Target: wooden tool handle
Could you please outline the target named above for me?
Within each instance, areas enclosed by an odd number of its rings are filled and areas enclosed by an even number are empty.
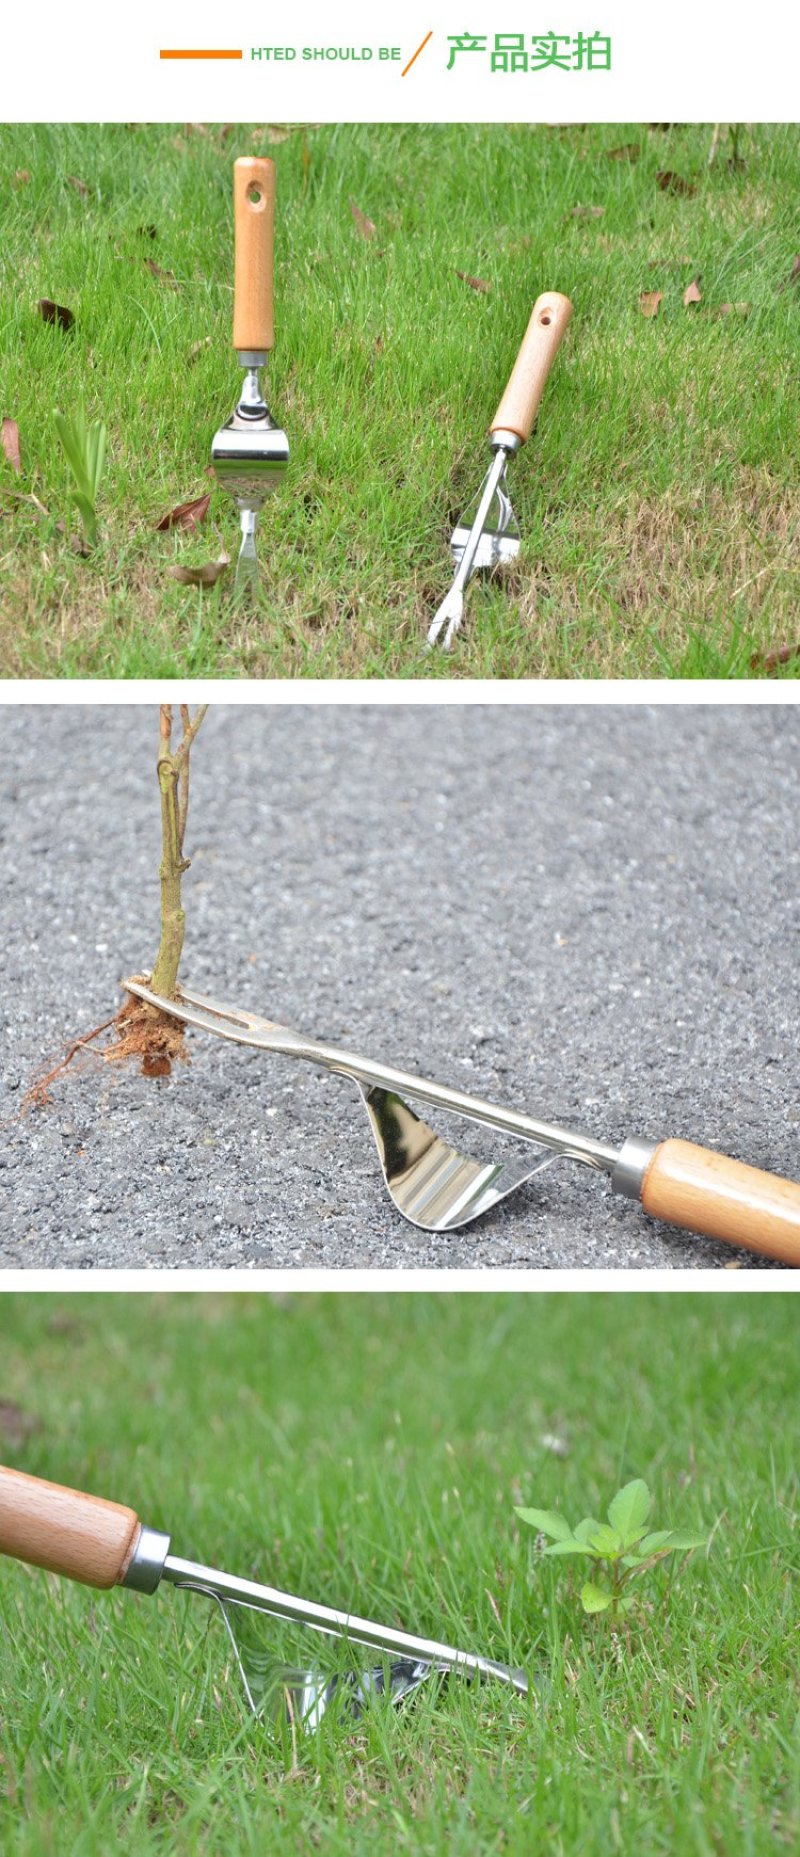
[[[679,1140],[667,1140],[659,1145],[645,1175],[641,1196],[643,1207],[652,1216],[701,1235],[723,1240],[800,1267],[800,1185],[729,1159],[716,1152]]]
[[[568,298],[556,292],[547,292],[537,299],[513,369],[489,431],[510,430],[524,443],[530,435],[550,369],[572,314],[572,304]]]
[[[273,252],[275,185],[275,163],[267,157],[245,157],[235,160],[234,167],[235,270],[234,309],[234,346],[237,351],[259,351],[272,349],[274,342],[273,301]]]
[[[0,1466],[0,1552],[98,1588],[111,1588],[122,1580],[137,1542],[141,1526],[135,1513],[129,1508]]]

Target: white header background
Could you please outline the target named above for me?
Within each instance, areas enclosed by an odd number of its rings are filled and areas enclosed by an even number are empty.
[[[413,10],[318,6],[221,8],[204,0],[91,9],[77,2],[72,7],[4,7],[0,32],[0,121],[150,120],[263,121],[691,121],[796,120],[800,55],[800,8],[764,4],[756,10],[674,2],[667,8],[646,8],[619,0],[474,0]],[[529,45],[534,34],[609,34],[613,47],[612,72],[490,73],[488,53],[462,54],[447,73],[448,37],[468,29],[475,35],[521,32]],[[160,48],[215,48],[242,47],[242,62],[160,61]],[[371,61],[304,61],[302,47],[374,48]],[[294,46],[294,62],[250,62],[251,45]],[[404,78],[400,72],[430,30],[434,36]],[[400,47],[399,63],[378,62],[379,45]]]

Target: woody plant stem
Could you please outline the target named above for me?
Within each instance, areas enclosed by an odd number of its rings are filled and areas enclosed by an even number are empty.
[[[209,705],[199,705],[192,720],[188,704],[179,706],[182,736],[177,746],[172,748],[173,706],[161,705],[159,751],[157,767],[161,802],[162,852],[160,868],[160,943],[150,982],[152,990],[170,999],[175,993],[185,931],[185,917],[181,897],[182,878],[191,861],[182,854],[189,804],[189,778],[191,749]]]

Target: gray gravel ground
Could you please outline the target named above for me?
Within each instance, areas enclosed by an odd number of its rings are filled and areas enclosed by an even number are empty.
[[[590,1131],[605,1140],[678,1133],[796,1178],[800,1093],[797,1075],[798,711],[777,706],[441,706],[222,706],[209,714],[194,756],[184,979],[306,1030]],[[52,1107],[20,1116],[23,1090],[71,1039],[115,1010],[120,976],[151,964],[157,941],[159,831],[153,706],[18,706],[2,711],[0,762],[2,1037],[0,1264],[7,1267],[210,1266],[724,1267],[733,1252],[655,1225],[586,1171],[562,1162],[463,1234],[429,1237],[404,1224],[385,1197],[363,1109],[347,1082],[192,1034],[192,1064],[158,1083],[87,1057],[60,1081]],[[500,1145],[474,1128],[466,1134],[477,1153]]]

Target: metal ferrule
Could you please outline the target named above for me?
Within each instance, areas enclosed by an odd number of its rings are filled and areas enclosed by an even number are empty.
[[[269,356],[269,351],[265,350],[257,351],[237,351],[237,357],[241,367],[247,369],[258,369],[266,366]]]
[[[501,449],[510,454],[517,452],[521,447],[523,442],[520,436],[515,432],[504,429],[496,429],[489,434],[489,441],[492,449],[496,451]]]
[[[611,1176],[611,1186],[612,1190],[637,1201],[641,1200],[643,1186],[646,1174],[656,1151],[656,1145],[637,1137],[629,1137],[624,1143],[618,1155]]]
[[[124,1587],[146,1593],[153,1593],[159,1586],[164,1570],[170,1546],[170,1536],[142,1525],[133,1554],[121,1583]]]

